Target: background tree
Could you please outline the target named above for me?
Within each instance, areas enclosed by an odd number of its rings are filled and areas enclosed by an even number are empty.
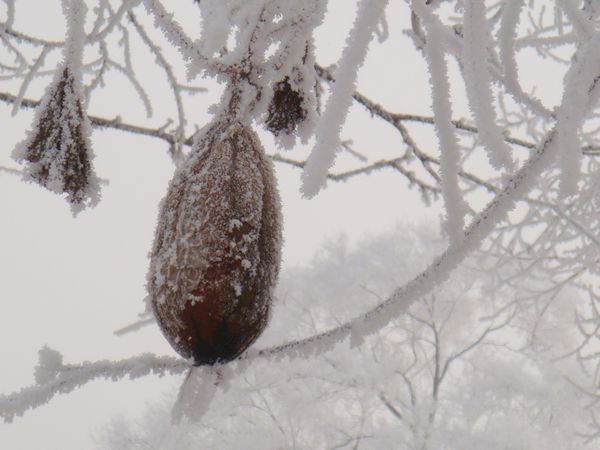
[[[117,418],[100,434],[99,448],[193,448],[199,441],[218,448],[236,448],[242,435],[245,448],[265,448],[265,435],[275,448],[517,448],[581,448],[583,439],[574,439],[573,432],[586,422],[586,397],[567,379],[588,380],[574,363],[554,365],[550,356],[524,350],[530,335],[520,326],[513,300],[517,290],[505,287],[488,296],[492,277],[472,263],[453,275],[453,286],[435,290],[411,309],[410,313],[398,318],[354,349],[342,344],[320,358],[265,361],[248,366],[240,377],[232,379],[225,394],[216,396],[200,422],[171,428],[169,418],[172,401],[160,401],[150,407],[138,423]],[[376,303],[384,293],[406,280],[440,249],[429,242],[435,231],[424,226],[419,232],[400,226],[388,234],[369,238],[352,250],[344,240],[333,242],[305,268],[292,271],[279,284],[279,321],[273,328],[287,327],[291,335],[300,337],[344,320],[342,311],[329,309],[329,298],[336,297],[347,311],[364,307],[365,301]],[[572,297],[563,294],[549,309],[539,327],[554,334],[543,339],[558,355],[578,341],[576,331],[570,326],[555,327],[555,318],[572,310]],[[408,256],[399,262],[398,253]]]
[[[193,374],[205,398],[189,410],[204,426],[188,425],[195,435],[219,445],[234,445],[239,436],[228,431],[241,421],[255,420],[255,413],[231,412],[248,379],[246,407],[267,417],[269,437],[277,428],[281,446],[380,446],[402,433],[404,445],[437,448],[534,445],[592,445],[598,433],[596,368],[598,237],[597,84],[600,68],[597,52],[599,8],[592,1],[406,1],[359,1],[345,23],[335,1],[201,1],[165,5],[159,1],[62,1],[66,19],[55,29],[40,30],[25,17],[26,0],[2,2],[0,100],[6,104],[2,123],[31,124],[30,136],[8,137],[2,172],[34,181],[68,200],[79,217],[62,230],[86,246],[99,231],[77,238],[87,221],[114,224],[108,243],[139,232],[149,241],[153,227],[141,222],[130,230],[121,217],[131,217],[132,204],[103,218],[112,198],[138,192],[153,212],[174,167],[182,165],[203,128],[221,116],[253,126],[278,167],[289,240],[287,256],[320,224],[317,218],[300,222],[290,206],[294,187],[330,213],[348,197],[376,199],[397,218],[440,215],[444,244],[430,228],[428,256],[417,272],[405,241],[396,260],[361,255],[353,278],[379,290],[375,296],[366,289],[354,302],[342,294],[349,284],[321,267],[323,282],[282,283],[279,299],[313,288],[314,293],[276,308],[267,336],[240,360],[224,367],[222,385],[215,389],[210,368],[199,369]],[[39,238],[49,250],[80,266],[56,276],[58,268],[29,259],[20,266],[17,252],[8,251],[10,264],[43,286],[85,285],[79,318],[59,313],[59,321],[87,322],[94,312],[94,296],[107,297],[106,285],[120,286],[110,269],[79,264],[91,256],[70,251],[56,235],[48,211],[61,207],[46,193],[6,176],[11,190],[3,198],[26,243]],[[0,413],[7,421],[93,379],[184,373],[189,365],[145,347],[146,356],[111,355],[107,361],[88,347],[81,358],[99,361],[67,365],[58,351],[42,349],[32,387],[0,397]],[[57,298],[48,288],[35,294],[24,286],[20,294],[35,316],[45,316],[37,297]],[[518,442],[495,440],[494,429],[518,430],[523,417],[532,430],[510,433]],[[339,52],[329,50],[327,37],[332,27],[348,38]],[[149,140],[160,142],[173,164],[143,151]],[[546,394],[573,388],[558,428],[556,406],[567,400]],[[156,163],[162,181],[149,177],[139,192],[138,177]],[[381,286],[373,280],[393,267],[400,276]],[[320,394],[337,406],[313,415]],[[27,189],[33,213],[16,213],[29,204],[12,189]],[[133,315],[120,306],[111,310],[122,324]],[[380,184],[390,168],[396,178],[393,190]],[[108,193],[94,210],[80,212],[97,201],[97,187]],[[413,211],[415,192],[431,213]],[[298,386],[299,398],[280,384],[283,378]],[[4,315],[26,331],[25,316]],[[15,311],[10,287],[2,308]],[[294,333],[300,317],[311,319],[309,327]],[[132,264],[142,298],[143,272]],[[23,167],[8,161],[11,148]],[[290,406],[305,403],[295,418]],[[371,262],[382,265],[370,272],[363,269]],[[331,182],[357,180],[340,188]],[[340,222],[353,226],[338,210]],[[322,385],[313,381],[322,369]],[[61,14],[58,3],[47,10]],[[37,226],[43,216],[48,229]]]

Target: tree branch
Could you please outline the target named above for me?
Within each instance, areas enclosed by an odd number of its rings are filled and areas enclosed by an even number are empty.
[[[107,379],[116,380],[125,378],[134,379],[152,374],[162,376],[169,374],[181,374],[191,366],[181,358],[165,357],[159,357],[152,354],[144,354],[119,361],[102,360],[95,362],[85,362],[79,365],[59,365],[49,368],[45,367],[40,357],[40,362],[36,369],[36,377],[40,371],[51,371],[44,375],[51,379],[46,382],[27,387],[11,394],[0,396],[0,416],[7,422],[11,422],[15,416],[21,416],[29,409],[34,409],[46,403],[59,393],[68,393],[85,384],[96,379]]]

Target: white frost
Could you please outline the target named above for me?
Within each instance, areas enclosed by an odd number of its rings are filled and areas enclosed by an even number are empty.
[[[339,66],[335,73],[336,80],[326,106],[324,112],[317,125],[315,146],[307,160],[302,177],[302,191],[305,196],[310,198],[317,194],[326,182],[328,172],[334,162],[335,156],[340,146],[340,134],[351,104],[359,68],[362,64],[366,56],[368,47],[386,6],[388,0],[362,0],[359,6],[353,29],[348,37],[346,46],[343,52]]]
[[[579,131],[587,111],[590,106],[590,99],[597,100],[593,94],[597,88],[598,78],[600,74],[600,54],[598,50],[600,43],[600,34],[596,33],[592,39],[578,52],[577,59],[565,77],[565,86],[562,101],[558,111],[556,128],[558,145],[560,149],[559,166],[561,171],[560,186],[560,192],[563,197],[576,193],[577,183],[580,177],[581,154],[582,154]]]
[[[430,79],[432,91],[432,106],[436,129],[440,145],[440,165],[442,190],[446,212],[445,230],[450,239],[451,244],[456,244],[462,240],[466,206],[459,187],[458,174],[460,163],[460,150],[451,120],[452,112],[450,101],[450,87],[447,75],[447,68],[443,52],[444,48],[442,37],[443,32],[440,25],[428,25],[426,53],[430,71]]]
[[[485,15],[485,3],[480,0],[469,0],[465,2],[463,49],[463,60],[465,84],[471,110],[479,131],[479,136],[486,151],[490,162],[496,169],[512,169],[514,163],[511,156],[511,148],[504,140],[502,132],[496,124],[497,120],[492,92],[491,77],[488,70],[488,45],[490,38],[488,31],[488,25]]]

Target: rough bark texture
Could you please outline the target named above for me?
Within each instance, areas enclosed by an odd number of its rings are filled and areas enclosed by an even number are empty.
[[[257,136],[250,128],[239,123],[219,122],[213,126],[197,144],[188,160],[175,176],[162,203],[151,261],[148,284],[152,309],[165,336],[176,351],[186,358],[192,358],[196,365],[228,361],[237,357],[253,343],[267,325],[273,290],[280,265],[281,227],[280,204],[271,162],[265,155]]]

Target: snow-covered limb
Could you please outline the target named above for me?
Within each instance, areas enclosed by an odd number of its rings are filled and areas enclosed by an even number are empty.
[[[595,27],[594,23],[585,16],[571,0],[559,0],[558,4],[566,14],[575,30],[581,39],[588,40],[593,36]]]
[[[99,27],[103,21],[100,13],[97,17],[96,25],[90,34],[86,35],[85,44],[93,44],[103,41],[120,24],[125,13],[136,7],[142,0],[123,0],[120,6],[116,12],[109,11],[110,19],[103,29]],[[62,47],[66,44],[64,41],[44,39],[23,33],[12,28],[14,24],[15,0],[6,1],[8,10],[7,13],[7,21],[0,23],[0,35],[5,34],[17,39],[19,41],[26,42],[35,46],[42,46],[52,48]],[[100,8],[99,12],[107,10],[106,8]],[[63,8],[67,4],[63,1]]]
[[[551,117],[554,114],[544,106],[540,100],[525,93],[520,85],[518,77],[518,71],[515,53],[516,47],[515,43],[519,18],[524,4],[524,0],[508,0],[504,5],[498,37],[500,50],[499,54],[504,77],[504,85],[508,92],[518,101],[530,106],[534,111],[547,117]]]
[[[124,51],[123,50],[124,58],[124,64],[122,64],[110,59],[106,59],[105,63],[107,67],[114,69],[124,75],[134,89],[142,103],[145,109],[147,119],[153,116],[153,108],[148,94],[138,79],[132,63],[130,49],[131,48],[128,33],[124,33],[122,40]]]
[[[276,358],[286,356],[307,356],[324,352],[331,349],[338,343],[350,337],[351,341],[359,341],[364,337],[380,329],[404,311],[415,300],[446,280],[454,269],[462,262],[469,253],[478,247],[494,228],[514,207],[516,202],[533,187],[538,176],[554,162],[556,155],[556,131],[552,130],[539,147],[519,171],[508,179],[505,186],[467,228],[459,245],[451,246],[443,253],[425,270],[406,284],[398,289],[386,300],[362,315],[335,328],[313,336],[263,350],[250,350],[246,357],[250,359],[261,357]]]
[[[188,68],[190,77],[196,74],[200,71],[207,68],[209,62],[207,57],[199,52],[198,48],[190,38],[185,33],[179,24],[174,20],[173,15],[167,12],[162,4],[159,0],[143,0],[144,6],[149,13],[154,16],[155,25],[162,31],[171,44],[179,50],[189,65]]]
[[[436,25],[427,26],[427,33],[426,52],[429,66],[432,95],[432,107],[434,115],[436,130],[440,145],[441,154],[440,158],[441,182],[446,212],[445,229],[452,245],[458,244],[463,236],[464,219],[467,208],[458,184],[458,175],[460,163],[460,150],[451,120],[452,116],[452,110],[450,102],[450,86],[447,74],[447,68],[444,56],[444,47],[440,28]]]
[[[558,110],[557,119],[558,144],[560,148],[559,166],[561,173],[561,195],[566,196],[575,193],[580,176],[581,156],[581,142],[579,136],[579,130],[587,112],[597,100],[596,86],[600,72],[600,57],[597,50],[600,45],[600,33],[595,33],[592,38],[588,41],[578,53],[577,57],[566,76],[562,102]]]
[[[118,361],[103,360],[95,362],[85,362],[78,365],[63,365],[61,354],[44,346],[40,351],[38,365],[35,370],[37,384],[22,389],[13,393],[0,396],[0,416],[7,422],[11,422],[15,416],[20,416],[30,409],[34,409],[48,402],[57,394],[68,393],[85,384],[96,379],[109,379],[114,381],[125,378],[134,379],[151,374],[162,376],[169,374],[181,374],[190,367],[188,363],[179,358],[167,357],[160,357],[150,354],[144,354],[134,357]]]
[[[501,131],[497,125],[497,117],[494,109],[491,79],[488,69],[488,44],[490,38],[487,32],[488,26],[485,15],[485,4],[480,0],[470,0],[465,3],[463,50],[463,58],[465,85],[472,113],[479,130],[479,136],[486,151],[491,164],[498,169],[503,168],[508,170],[512,169],[513,165],[510,147],[505,143]]]
[[[225,26],[229,18],[228,2],[221,0],[207,0],[199,3],[203,23],[200,41],[205,54],[211,55],[226,47],[227,36],[230,30]]]
[[[25,95],[27,89],[39,70],[43,65],[45,63],[45,59],[49,51],[49,47],[44,46],[38,57],[34,63],[30,67],[30,69],[26,76],[24,77],[18,92],[16,100],[13,105],[12,113],[13,117],[21,108],[23,99]]]
[[[164,131],[164,127],[156,128],[150,128],[130,123],[123,122],[119,116],[112,119],[96,116],[87,116],[94,127],[112,129],[154,138],[159,139],[171,145],[176,145],[176,138],[170,133]],[[37,108],[41,103],[41,101],[24,98],[21,103],[22,108]],[[0,101],[10,104],[14,104],[17,100],[16,96],[5,93],[0,93]],[[193,141],[192,137],[187,137],[184,142],[185,145],[191,146]]]
[[[517,75],[511,71],[516,70],[516,61],[510,61],[514,56],[515,49],[521,49],[528,46],[535,46],[538,40],[527,36],[516,41],[515,34],[520,9],[519,0],[515,0],[502,6],[502,21],[498,35],[498,43],[501,60],[499,65],[493,58],[493,52],[488,52],[488,73],[487,78],[500,85],[522,105],[545,118],[551,119],[554,115],[553,111],[546,108],[542,102],[533,96],[524,92],[519,84]],[[422,23],[436,24],[443,31],[444,41],[448,51],[462,65],[464,53],[464,37],[460,37],[463,33],[461,27],[448,26],[439,18],[420,0],[414,0],[411,4],[412,9],[413,39],[417,47],[421,50],[425,49],[426,38]],[[561,36],[557,38],[546,38],[556,45],[570,43],[576,40],[571,36]]]
[[[177,108],[178,121],[178,125],[173,135],[176,143],[174,146],[175,148],[171,155],[177,164],[181,155],[181,149],[185,135],[185,126],[187,121],[183,105],[180,87],[175,76],[173,68],[164,56],[162,50],[151,40],[146,31],[138,21],[131,11],[128,16],[135,29],[142,40],[154,54],[157,62],[164,70],[169,82]]]
[[[123,0],[118,10],[114,13],[110,19],[108,24],[102,29],[92,33],[87,37],[87,41],[91,43],[96,42],[103,40],[106,36],[112,32],[115,27],[119,24],[126,13],[130,11],[139,4],[143,0]]]
[[[86,38],[84,27],[87,10],[85,3],[81,0],[63,0],[63,8],[65,16],[67,20],[67,31],[63,54],[65,65],[67,65],[75,72],[80,73],[82,69],[82,64],[83,54]],[[81,78],[80,74],[77,78]]]
[[[351,103],[359,68],[362,64],[366,56],[369,44],[386,6],[388,0],[361,0],[354,26],[349,36],[338,68],[335,74],[336,82],[316,130],[316,140],[315,145],[307,161],[306,167],[302,177],[302,191],[306,197],[312,197],[318,193],[325,183],[328,169],[332,166],[337,152],[340,146],[340,134]]]

